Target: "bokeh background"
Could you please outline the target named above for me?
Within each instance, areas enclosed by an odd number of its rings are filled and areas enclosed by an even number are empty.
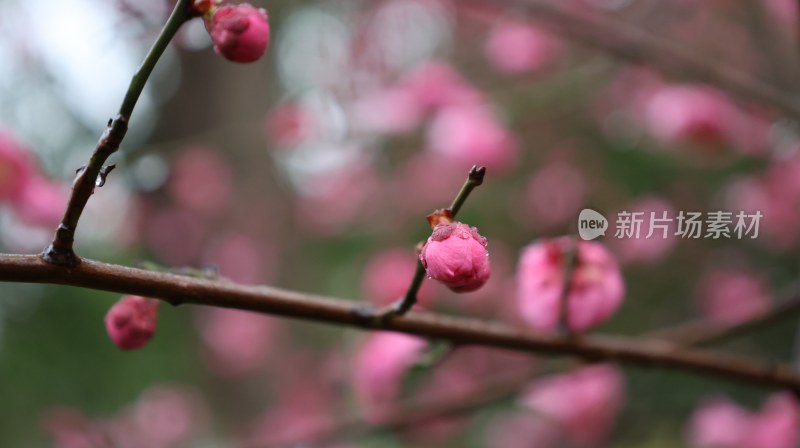
[[[423,287],[423,305],[441,312],[501,320],[522,326],[515,301],[515,272],[520,249],[538,239],[574,233],[579,210],[590,206],[612,219],[618,211],[759,211],[764,214],[758,239],[616,239],[611,230],[602,241],[618,258],[628,290],[621,310],[597,331],[634,335],[702,316],[724,322],[743,318],[776,302],[797,277],[800,236],[800,149],[796,124],[767,106],[738,99],[712,86],[666,77],[644,65],[631,65],[552,32],[547,22],[529,18],[499,1],[392,0],[274,1],[253,3],[269,10],[273,42],[259,63],[238,66],[215,55],[201,20],[188,24],[162,59],[135,112],[122,150],[111,158],[119,167],[90,201],[78,232],[77,249],[82,255],[106,261],[155,268],[193,268],[243,282],[385,303],[402,294],[414,270],[414,245],[428,236],[426,214],[449,204],[473,163],[488,166],[487,182],[471,196],[460,216],[489,239],[493,279],[479,292],[456,295],[433,283]],[[0,289],[0,447],[211,447],[272,446],[299,441],[318,433],[342,446],[387,447],[414,446],[490,447],[577,446],[568,438],[540,429],[547,418],[525,409],[514,392],[455,415],[395,429],[369,425],[359,388],[368,335],[354,330],[199,307],[161,307],[157,335],[145,349],[122,353],[107,339],[102,319],[118,295],[43,285],[1,284]],[[116,112],[127,85],[172,6],[165,0],[0,1],[0,144],[18,146],[36,157],[40,184],[25,204],[0,204],[0,250],[35,254],[45,246],[63,210],[67,189],[76,169],[85,163],[107,119]],[[790,95],[795,94],[797,3],[792,1],[564,0],[575,13],[618,16],[722,66],[729,66]],[[612,416],[595,439],[588,446],[643,447],[685,446],[692,413],[710,397],[726,397],[755,413],[771,392],[723,380],[627,366],[606,410]],[[409,368],[402,378],[384,377],[390,404],[440,391],[470,397],[500,373],[530,372],[530,380],[575,366],[570,360],[526,357],[468,347],[450,351],[436,342],[407,360],[391,360],[392,345],[373,354],[379,366],[397,362]],[[795,321],[789,320],[724,344],[723,348],[786,362],[795,358]]]

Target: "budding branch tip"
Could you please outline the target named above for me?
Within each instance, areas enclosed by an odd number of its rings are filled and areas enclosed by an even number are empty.
[[[486,167],[482,166],[479,167],[475,164],[471,169],[469,173],[469,180],[476,186],[482,185],[485,175],[486,171]]]
[[[97,184],[97,187],[101,187],[105,185],[108,175],[116,168],[116,164],[110,164],[112,165],[103,166],[100,171],[99,174],[99,180]]]

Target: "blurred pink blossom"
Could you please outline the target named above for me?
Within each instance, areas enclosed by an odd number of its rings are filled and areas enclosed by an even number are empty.
[[[421,64],[408,73],[401,84],[409,87],[421,105],[427,109],[436,109],[447,106],[477,104],[483,102],[483,95],[465,80],[454,67],[445,62],[432,60]]]
[[[317,129],[314,121],[313,114],[308,111],[300,104],[293,102],[284,102],[272,109],[267,115],[265,121],[265,127],[268,137],[280,145],[289,147],[298,145],[314,136]]]
[[[204,262],[217,267],[221,275],[241,284],[255,284],[264,283],[274,279],[276,266],[275,255],[271,247],[244,234],[230,232],[223,235],[210,244],[203,258]]]
[[[190,210],[209,215],[217,214],[221,212],[228,206],[233,194],[232,176],[228,163],[213,149],[202,147],[191,147],[182,151],[173,162],[172,170],[167,189],[175,203]]]
[[[567,373],[538,380],[524,391],[520,400],[522,405],[555,420],[564,430],[563,436],[576,445],[588,447],[600,446],[612,432],[616,417],[625,402],[625,386],[624,377],[618,368],[611,364],[597,364]]]
[[[462,183],[466,172],[462,167],[455,167],[443,156],[426,152],[419,152],[410,157],[397,170],[397,177],[394,181],[391,191],[397,203],[403,206],[405,212],[416,217],[421,213],[428,213],[432,210],[443,207],[451,202],[454,194]]]
[[[10,132],[0,128],[0,201],[10,201],[15,203],[21,200],[26,189],[37,170],[35,163],[30,154],[15,138]]]
[[[710,87],[689,85],[666,85],[654,91],[647,104],[644,117],[648,129],[657,138],[669,145],[680,144],[691,144],[715,148],[732,142],[741,118],[739,112],[724,93]]]
[[[561,308],[560,300],[564,286],[565,255],[574,241],[568,237],[561,237],[556,239],[541,240],[525,247],[520,257],[517,273],[517,305],[523,320],[534,328],[542,330],[555,330],[559,323]],[[607,320],[616,312],[623,300],[625,289],[623,279],[617,263],[604,246],[599,243],[588,241],[578,241],[573,279],[569,289],[567,313],[567,324],[572,331],[585,331]]]
[[[761,213],[758,238],[754,241],[764,243],[773,249],[791,250],[797,247],[800,243],[800,148],[795,147],[783,158],[773,161],[761,175],[742,177],[733,180],[725,190],[726,205],[737,214],[741,211],[750,215]],[[752,233],[745,238],[753,237]]]
[[[746,448],[792,448],[797,447],[800,440],[800,408],[795,397],[789,393],[779,393],[771,396],[754,418],[750,430],[746,436]]]
[[[750,416],[747,411],[726,399],[722,398],[717,398],[706,402],[693,414],[688,436],[692,447],[699,448],[734,448],[740,446],[750,423]]]
[[[315,360],[291,358],[289,361],[293,367],[286,372],[291,374],[290,378],[283,379],[278,386],[276,399],[268,409],[256,420],[247,436],[251,443],[242,443],[235,446],[292,446],[300,444],[307,439],[313,439],[337,422],[332,393],[328,384],[321,380],[321,375],[298,375],[297,372],[324,372],[325,366]]]
[[[53,408],[47,411],[43,417],[43,428],[52,437],[54,448],[138,448],[142,447],[155,448],[173,448],[185,445],[207,429],[208,409],[202,398],[194,392],[176,385],[158,385],[145,390],[133,406],[124,412],[110,419],[90,419],[78,410],[62,407]]]
[[[455,292],[469,292],[479,289],[488,281],[490,274],[489,254],[486,248],[487,240],[478,233],[477,229],[459,222],[437,225],[421,250],[420,259],[428,274],[431,278],[440,282]]]
[[[153,448],[166,448],[181,446],[189,441],[198,434],[206,431],[208,423],[208,408],[202,397],[190,390],[176,385],[157,385],[149,388],[143,392],[133,408],[131,417],[145,446]]]
[[[297,218],[305,229],[316,234],[325,235],[337,234],[351,227],[361,220],[367,221],[376,204],[381,186],[373,166],[365,161],[351,166],[346,166],[322,173],[309,180],[304,187],[306,191],[302,192],[295,203]]]
[[[362,293],[367,299],[378,305],[387,305],[403,297],[407,291],[416,270],[418,259],[412,248],[406,249],[397,248],[385,250],[374,255],[369,261],[363,272],[361,287]],[[431,301],[434,291],[430,282],[423,282],[417,296],[419,305],[424,306]]]
[[[409,132],[413,130],[420,124],[423,114],[423,104],[413,90],[407,87],[390,87],[380,90],[374,91],[356,100],[353,105],[353,117],[358,128],[373,132],[391,134]]]
[[[49,435],[55,448],[111,448],[114,444],[102,430],[79,410],[65,407],[54,407],[46,412],[42,419],[42,427]]]
[[[203,359],[210,370],[221,377],[240,377],[248,375],[263,367],[278,345],[276,340],[279,336],[280,328],[278,322],[269,317],[251,312],[214,308],[206,311],[199,315],[197,321],[201,338],[204,345]]]
[[[677,228],[676,221],[677,213],[671,203],[665,198],[658,196],[645,196],[637,199],[632,203],[626,206],[623,210],[630,213],[643,213],[643,215],[638,215],[642,221],[639,236],[616,238],[612,240],[611,247],[618,256],[621,264],[655,263],[663,259],[671,253],[678,241],[675,234]]]
[[[716,398],[705,402],[694,412],[687,434],[687,438],[691,447],[696,448],[795,448],[800,440],[800,408],[795,398],[786,392],[772,395],[757,413],[752,413],[723,398]]]
[[[174,266],[188,265],[195,261],[200,254],[203,242],[206,237],[208,229],[206,223],[198,216],[191,212],[181,208],[172,207],[151,212],[144,220],[144,239],[148,246],[164,263]]]
[[[24,222],[35,226],[53,228],[59,223],[63,215],[69,196],[69,191],[66,185],[53,183],[44,178],[37,176],[32,176],[28,182],[18,202],[15,203],[13,209]]]
[[[485,446],[493,448],[547,448],[556,446],[559,439],[558,428],[544,418],[529,412],[520,412],[522,413],[505,414],[494,419],[490,424],[485,433]]]
[[[447,107],[443,109],[436,114],[429,129],[427,137],[427,148],[433,152],[441,155],[463,167],[469,167],[473,165],[484,165],[490,170],[504,171],[511,169],[519,158],[519,151],[516,139],[497,119],[490,110],[482,106],[476,105]]]
[[[783,21],[787,24],[793,24],[795,23],[799,13],[798,8],[798,3],[793,0],[765,0],[764,5],[768,11],[777,19]]]
[[[736,179],[726,188],[725,198],[729,208],[737,212],[742,211],[749,215],[761,212],[762,217],[759,221],[759,236],[755,241],[764,243],[774,249],[790,250],[796,247],[800,242],[800,196],[792,192],[791,184],[784,183],[777,177],[773,177],[774,172],[770,169],[765,178],[747,177]]]
[[[509,372],[509,376],[532,370],[536,362],[535,358],[522,353],[475,346],[453,347],[446,355],[436,363],[430,375],[424,380],[414,395],[435,401],[439,400],[446,401],[477,394],[485,387],[487,379],[497,380],[499,375]],[[426,420],[422,427],[415,426],[403,435],[420,442],[412,445],[444,446],[447,440],[457,435],[468,427],[469,419],[458,416],[444,416]]]
[[[707,318],[724,325],[733,325],[743,322],[769,309],[772,302],[772,295],[766,282],[754,272],[740,268],[721,268],[715,267],[705,273],[700,280],[696,290],[696,295],[701,311]]]
[[[391,403],[400,393],[403,379],[407,372],[426,345],[424,340],[403,334],[383,332],[371,334],[357,354],[354,366],[354,388],[356,396],[364,417],[370,421],[379,421],[391,407]]]
[[[485,46],[485,52],[486,56],[493,67],[500,71],[513,74],[536,71],[549,64],[563,52],[563,45],[561,41],[548,32],[538,27],[524,23],[504,22],[495,27],[491,32]]]
[[[474,393],[484,386],[487,378],[495,378],[508,372],[512,374],[533,370],[536,365],[536,358],[521,353],[476,346],[463,346],[453,348],[444,359],[440,360],[434,368],[431,376],[421,387],[420,392],[426,396],[437,395],[454,397],[459,396],[468,396]]]
[[[561,161],[555,161],[546,164],[533,173],[525,191],[523,215],[535,228],[548,229],[563,225],[576,219],[580,209],[585,202],[587,191],[587,182],[583,173],[571,164]]]

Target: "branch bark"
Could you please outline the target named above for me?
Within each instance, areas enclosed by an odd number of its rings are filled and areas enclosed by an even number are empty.
[[[716,343],[749,333],[777,322],[790,316],[796,316],[800,311],[800,296],[795,292],[792,296],[779,302],[770,308],[753,316],[746,321],[733,325],[724,325],[716,324],[705,319],[698,319],[648,333],[648,338],[668,341],[671,343],[683,346],[698,346]]]
[[[678,349],[674,344],[657,341],[640,341],[618,337],[594,335],[580,337],[538,333],[516,329],[506,324],[428,313],[414,312],[384,320],[364,319],[362,305],[357,302],[263,286],[242,286],[225,281],[193,278],[174,274],[154,272],[84,259],[82,263],[72,268],[48,263],[34,255],[0,255],[0,281],[59,284],[162,299],[174,305],[195,304],[238,309],[353,327],[400,332],[425,338],[446,340],[455,344],[480,345],[524,352],[554,355],[569,355],[591,361],[611,361],[641,366],[666,368],[722,377],[774,388],[787,388],[800,392],[800,379],[788,365],[776,365],[746,357],[720,354],[707,351]]]
[[[81,263],[73,248],[74,238],[79,219],[97,185],[98,176],[107,174],[113,168],[104,170],[104,162],[118,150],[128,130],[128,125],[136,104],[157,62],[170,42],[181,26],[195,14],[190,8],[192,0],[178,0],[164,27],[139,68],[132,78],[116,118],[109,120],[106,128],[98,142],[86,166],[80,169],[73,183],[72,191],[62,220],[57,229],[51,243],[42,253],[42,257],[46,262],[68,266],[75,266]]]

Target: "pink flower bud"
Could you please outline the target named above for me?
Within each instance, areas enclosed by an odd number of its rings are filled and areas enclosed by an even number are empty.
[[[612,256],[602,244],[588,241],[579,241],[577,247],[576,259],[567,301],[567,325],[573,331],[585,331],[609,319],[620,306],[624,295],[624,284],[618,265]],[[534,243],[524,249],[520,258],[517,274],[518,293],[517,302],[521,317],[530,325],[541,330],[553,330],[558,326],[561,310],[560,302],[564,284],[565,258],[571,244],[569,238],[557,238]]]
[[[132,350],[143,346],[149,341],[156,329],[158,300],[130,295],[124,297],[110,308],[105,318],[105,325],[110,338],[121,350]]]
[[[486,239],[479,234],[476,228],[457,222],[447,224],[438,224],[425,244],[420,254],[420,259],[430,277],[441,282],[456,292],[469,292],[479,289],[490,277],[490,267]]]
[[[263,9],[256,8],[249,4],[243,3],[236,5],[224,5],[215,11],[211,20],[206,22],[206,26],[211,36],[215,51],[230,61],[242,63],[249,63],[258,60],[264,53],[269,43],[270,31],[267,12]]]

